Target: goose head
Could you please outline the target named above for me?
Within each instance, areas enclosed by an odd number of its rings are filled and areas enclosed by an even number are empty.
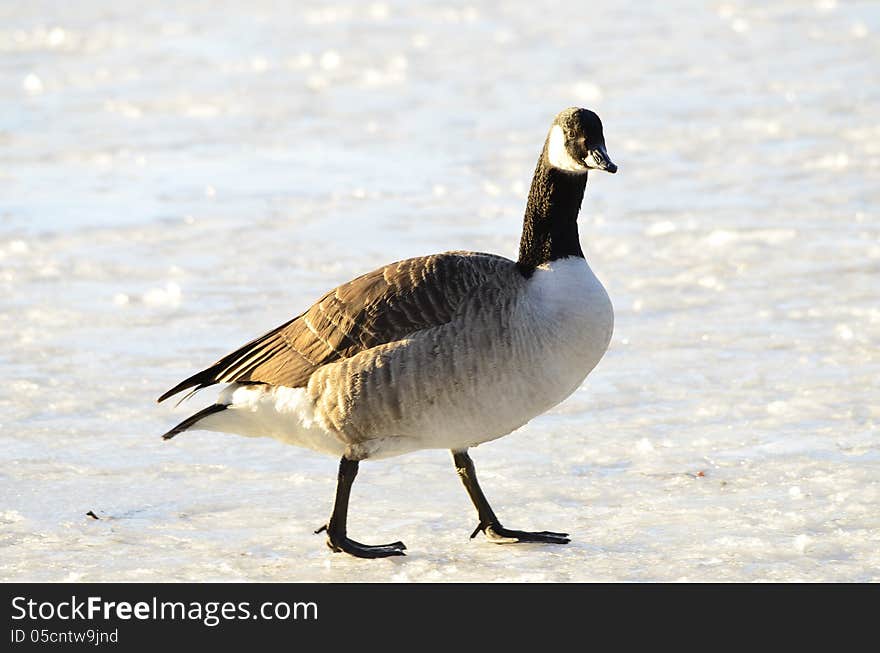
[[[564,110],[556,116],[550,130],[545,147],[545,154],[548,163],[555,168],[574,173],[585,173],[591,169],[601,170],[614,174],[618,169],[607,154],[601,121],[596,113],[587,109],[573,107]]]

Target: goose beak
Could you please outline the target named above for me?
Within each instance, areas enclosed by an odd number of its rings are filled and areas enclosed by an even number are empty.
[[[601,170],[614,174],[618,169],[617,165],[613,163],[608,155],[604,145],[599,146],[590,150],[584,162],[587,168]]]

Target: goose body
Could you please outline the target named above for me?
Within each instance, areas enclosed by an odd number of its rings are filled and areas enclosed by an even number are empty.
[[[449,322],[417,331],[395,341],[325,365],[315,370],[304,387],[232,383],[225,388],[217,402],[230,408],[201,419],[198,428],[258,437],[272,437],[286,443],[352,459],[381,458],[423,449],[464,449],[504,436],[565,399],[579,386],[605,353],[612,333],[613,315],[607,293],[583,258],[567,258],[541,265],[529,278],[522,277],[513,261],[481,254],[452,252],[440,257],[454,257],[485,269],[485,280],[462,302]]]
[[[271,438],[341,458],[336,501],[327,529],[329,547],[365,558],[402,554],[403,543],[372,547],[349,540],[345,532],[349,492],[360,460],[384,458],[422,449],[448,448],[481,519],[478,528],[494,541],[568,542],[564,533],[510,531],[501,526],[479,487],[467,449],[510,433],[572,394],[605,354],[613,331],[613,314],[610,299],[583,256],[576,225],[589,169],[617,170],[608,158],[598,115],[575,107],[557,114],[539,158],[528,199],[518,260],[476,252],[450,252],[398,261],[363,275],[326,293],[307,311],[235,351],[161,395],[159,402],[179,392],[224,383],[216,403],[189,417],[163,436],[166,440],[192,428]]]

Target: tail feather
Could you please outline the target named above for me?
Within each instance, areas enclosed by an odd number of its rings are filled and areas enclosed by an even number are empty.
[[[249,342],[237,350],[225,356],[207,368],[189,377],[161,395],[157,401],[161,402],[178,393],[188,389],[194,389],[180,401],[185,400],[195,392],[209,386],[222,382],[245,381],[249,380],[248,375],[256,365],[256,360],[252,355],[258,352],[262,352],[266,343],[275,343],[275,336],[286,327],[300,317],[296,317]],[[236,366],[244,361],[248,361],[248,365]],[[263,358],[258,360],[263,363]]]
[[[213,404],[199,411],[185,419],[162,436],[162,440],[168,440],[180,433],[189,429],[202,419],[212,414],[225,410],[229,406],[226,404]]]
[[[182,399],[180,403],[199,390],[214,384],[217,380],[214,380],[214,366],[199,372],[181,382],[158,398],[157,402],[161,402],[182,391],[189,388],[195,388],[192,392],[188,394]]]

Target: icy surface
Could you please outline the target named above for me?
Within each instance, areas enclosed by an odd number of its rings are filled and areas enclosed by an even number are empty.
[[[175,2],[6,2],[0,8],[0,359],[0,578],[7,580],[310,580],[325,581],[880,580],[880,245],[877,208],[880,198],[880,5],[852,1],[619,3],[355,3]],[[508,437],[472,452],[485,489],[506,526],[569,531],[570,546],[500,546],[468,538],[476,519],[446,452],[425,452],[362,466],[353,496],[351,535],[365,542],[406,541],[407,558],[366,562],[329,553],[313,530],[327,520],[337,461],[271,442],[194,431],[166,444],[157,437],[177,420],[213,399],[208,391],[175,410],[153,399],[185,376],[302,310],[325,289],[394,259],[460,247],[515,256],[529,176],[552,115],[573,103],[598,110],[619,175],[591,175],[581,221],[583,248],[616,305],[616,332],[608,356],[570,400]]]

